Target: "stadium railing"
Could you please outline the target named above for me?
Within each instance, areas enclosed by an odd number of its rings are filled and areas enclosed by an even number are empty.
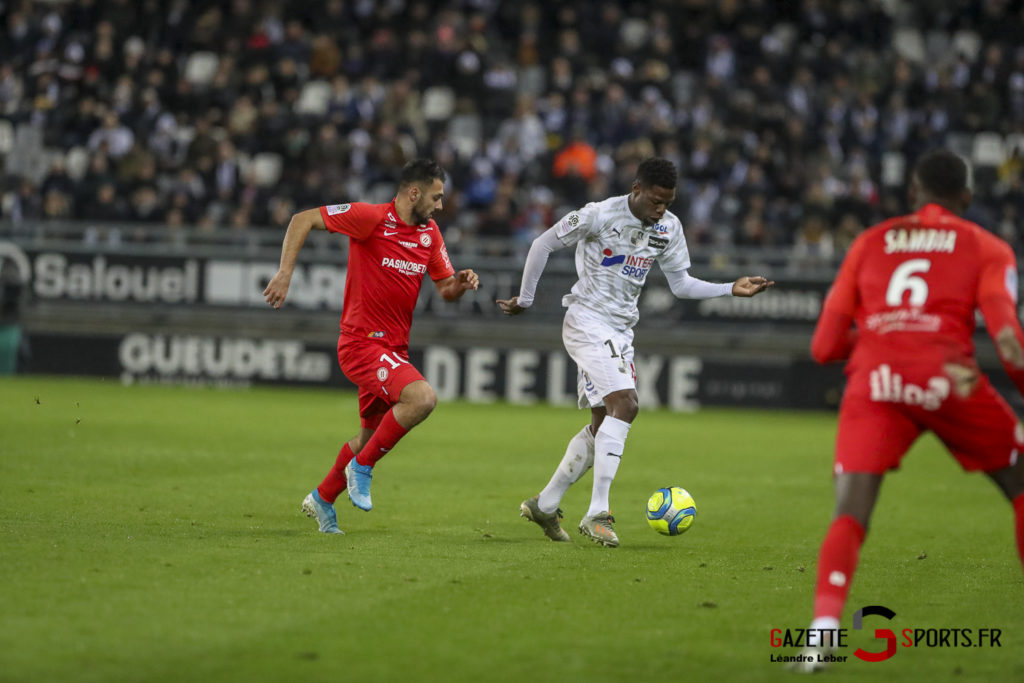
[[[119,376],[126,382],[345,384],[333,355],[346,274],[347,240],[322,232],[311,234],[295,271],[286,307],[272,311],[261,292],[277,268],[284,228],[207,231],[151,225],[78,222],[0,223],[0,282],[4,285],[0,323],[24,332],[17,365],[22,372]],[[728,281],[742,274],[765,274],[779,283],[771,293],[751,299],[725,297],[700,301],[675,299],[658,269],[652,271],[640,300],[636,368],[645,403],[689,410],[700,405],[765,405],[820,408],[834,405],[841,392],[840,367],[816,368],[807,354],[810,336],[837,264],[795,264],[786,251],[696,247],[691,272],[709,280]],[[449,245],[455,267],[471,267],[480,275],[481,289],[454,304],[444,302],[430,284],[422,288],[410,344],[412,360],[423,367],[443,398],[571,403],[576,373],[561,347],[561,297],[576,280],[571,249],[555,253],[544,273],[533,310],[513,320],[502,315],[493,301],[518,291],[524,254],[503,240],[460,239]],[[982,362],[991,367],[994,358],[979,344]]]

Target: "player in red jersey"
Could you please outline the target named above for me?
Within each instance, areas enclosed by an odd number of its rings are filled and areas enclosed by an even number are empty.
[[[966,471],[985,471],[1013,505],[1018,553],[1024,563],[1024,466],[1017,456],[1024,447],[1024,433],[1016,416],[978,368],[974,355],[975,309],[980,309],[1004,367],[1017,387],[1024,394],[1024,337],[1016,313],[1018,272],[1015,257],[1009,245],[977,225],[958,217],[970,204],[966,163],[950,151],[938,150],[923,156],[915,166],[910,185],[910,201],[916,212],[872,226],[853,242],[827,297],[810,348],[818,363],[846,360],[847,383],[840,409],[834,467],[835,515],[820,549],[812,629],[837,629],[870,518],[885,472],[897,468],[912,443],[923,431],[932,430]],[[821,665],[815,657],[798,664],[808,671]],[[818,649],[829,649],[827,640]]]
[[[322,533],[339,533],[333,502],[346,487],[352,503],[364,511],[373,508],[369,491],[373,467],[408,431],[428,417],[436,403],[436,394],[417,369],[409,362],[408,345],[412,316],[424,274],[430,275],[444,300],[453,301],[478,287],[478,276],[471,270],[454,271],[439,229],[430,216],[442,207],[444,172],[434,161],[419,158],[403,167],[395,200],[386,204],[351,203],[326,206],[297,213],[291,219],[283,243],[280,267],[264,291],[267,303],[277,309],[284,303],[298,254],[312,228],[345,234],[351,239],[338,349],[340,369],[359,389],[360,432],[342,447],[334,465],[320,485],[303,500],[302,511],[318,520]]]

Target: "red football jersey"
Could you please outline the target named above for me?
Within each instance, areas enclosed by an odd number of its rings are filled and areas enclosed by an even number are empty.
[[[328,231],[342,233],[351,237],[341,324],[342,333],[365,338],[379,339],[382,343],[395,347],[407,347],[412,318],[424,274],[436,281],[452,276],[454,272],[438,226],[432,219],[423,225],[408,225],[400,219],[393,202],[386,204],[353,203],[319,207]]]
[[[911,215],[894,218],[866,230],[851,246],[825,302],[812,343],[812,353],[819,363],[849,357],[848,374],[886,362],[974,363],[975,309],[980,309],[1006,369],[1024,393],[1024,358],[1014,351],[1013,340],[1024,347],[1024,336],[1016,315],[1017,271],[1015,256],[1009,245],[974,223],[962,219],[938,205],[929,204]],[[850,330],[851,320],[856,322],[856,334]]]

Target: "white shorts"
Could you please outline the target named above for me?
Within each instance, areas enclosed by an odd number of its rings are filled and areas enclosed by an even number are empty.
[[[603,398],[616,391],[636,388],[636,375],[634,363],[633,330],[618,331],[609,326],[599,315],[579,306],[572,305],[568,308],[563,321],[562,335],[564,346],[578,366],[578,404],[580,408],[591,408],[604,406]]]

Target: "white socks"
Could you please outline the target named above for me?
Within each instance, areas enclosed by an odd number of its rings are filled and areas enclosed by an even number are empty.
[[[808,647],[821,647],[830,648],[835,647],[837,634],[840,627],[839,619],[834,617],[816,617],[812,622],[808,630],[807,643]]]
[[[570,486],[578,480],[594,464],[595,438],[588,424],[570,440],[563,458],[549,482],[539,495],[538,506],[542,512],[549,513],[556,510],[562,498]]]
[[[538,507],[545,514],[555,511],[569,487],[594,466],[594,479],[591,503],[586,516],[592,516],[609,510],[610,486],[615,477],[630,427],[630,423],[606,415],[595,437],[591,432],[589,423],[570,440],[564,456],[548,484],[539,494]]]
[[[595,437],[594,455],[594,477],[591,504],[586,516],[591,517],[601,512],[609,512],[609,492],[623,454],[625,441],[631,425],[627,422],[606,415]]]

